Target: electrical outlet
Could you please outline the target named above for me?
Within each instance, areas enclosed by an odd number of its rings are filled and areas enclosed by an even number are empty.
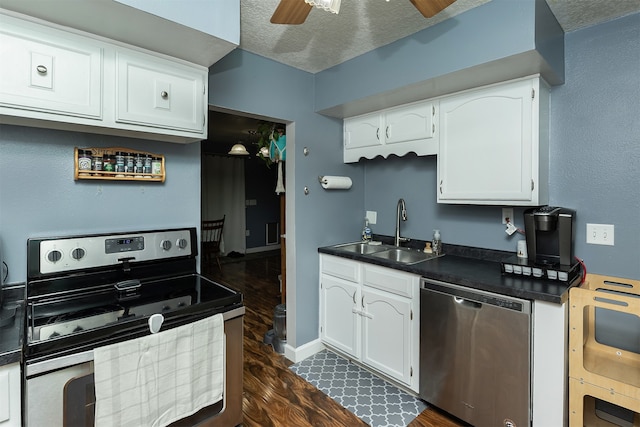
[[[501,223],[503,224],[507,224],[507,222],[511,222],[512,223],[514,222],[513,215],[514,215],[513,208],[502,208],[502,214]]]
[[[246,230],[245,231],[245,236],[248,237],[250,236],[250,230],[248,229]]]
[[[591,244],[603,245],[607,245],[614,246],[614,225],[610,224],[592,224],[586,223],[586,243]]]
[[[377,221],[377,212],[375,211],[366,211],[366,217],[369,221],[370,226],[371,225],[375,225]]]

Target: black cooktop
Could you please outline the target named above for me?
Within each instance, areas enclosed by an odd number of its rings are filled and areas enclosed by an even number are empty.
[[[77,352],[80,346],[90,350],[98,341],[100,345],[149,334],[148,317],[154,314],[162,314],[165,319],[161,331],[242,306],[243,294],[194,273],[178,276],[140,282],[139,287],[125,291],[119,290],[112,284],[90,289],[87,293],[63,294],[54,294],[29,301],[27,309],[27,356],[59,353],[72,348]]]

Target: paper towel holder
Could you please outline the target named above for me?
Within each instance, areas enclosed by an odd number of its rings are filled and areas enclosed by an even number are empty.
[[[318,176],[318,180],[322,188],[326,190],[347,190],[351,188],[352,182],[349,177],[337,176],[328,176]]]

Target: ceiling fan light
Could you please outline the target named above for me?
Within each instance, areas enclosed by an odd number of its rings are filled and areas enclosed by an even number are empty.
[[[249,155],[249,153],[246,149],[244,145],[240,143],[236,143],[238,144],[234,144],[228,153],[230,155]]]
[[[333,13],[338,15],[340,7],[341,0],[304,0],[306,3],[316,7]]]

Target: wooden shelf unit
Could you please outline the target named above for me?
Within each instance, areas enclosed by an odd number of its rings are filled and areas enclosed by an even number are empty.
[[[164,182],[166,177],[165,166],[165,159],[164,155],[121,147],[92,147],[82,148],[74,147],[74,180],[101,180],[124,181],[149,182]],[[79,168],[78,150],[90,150],[94,156],[96,154],[100,156],[109,155],[115,156],[116,152],[120,152],[131,153],[135,155],[140,154],[154,158],[160,158],[161,162],[161,166],[160,173],[119,172],[95,171],[80,171]]]
[[[640,353],[610,346],[596,341],[596,309],[610,310],[640,317],[640,281],[600,275],[589,274],[584,284],[570,289],[569,304],[569,423],[570,427],[597,426],[612,426],[616,425],[596,417],[592,412],[593,406],[588,403],[591,399],[596,398],[635,412],[633,426],[640,427]]]

